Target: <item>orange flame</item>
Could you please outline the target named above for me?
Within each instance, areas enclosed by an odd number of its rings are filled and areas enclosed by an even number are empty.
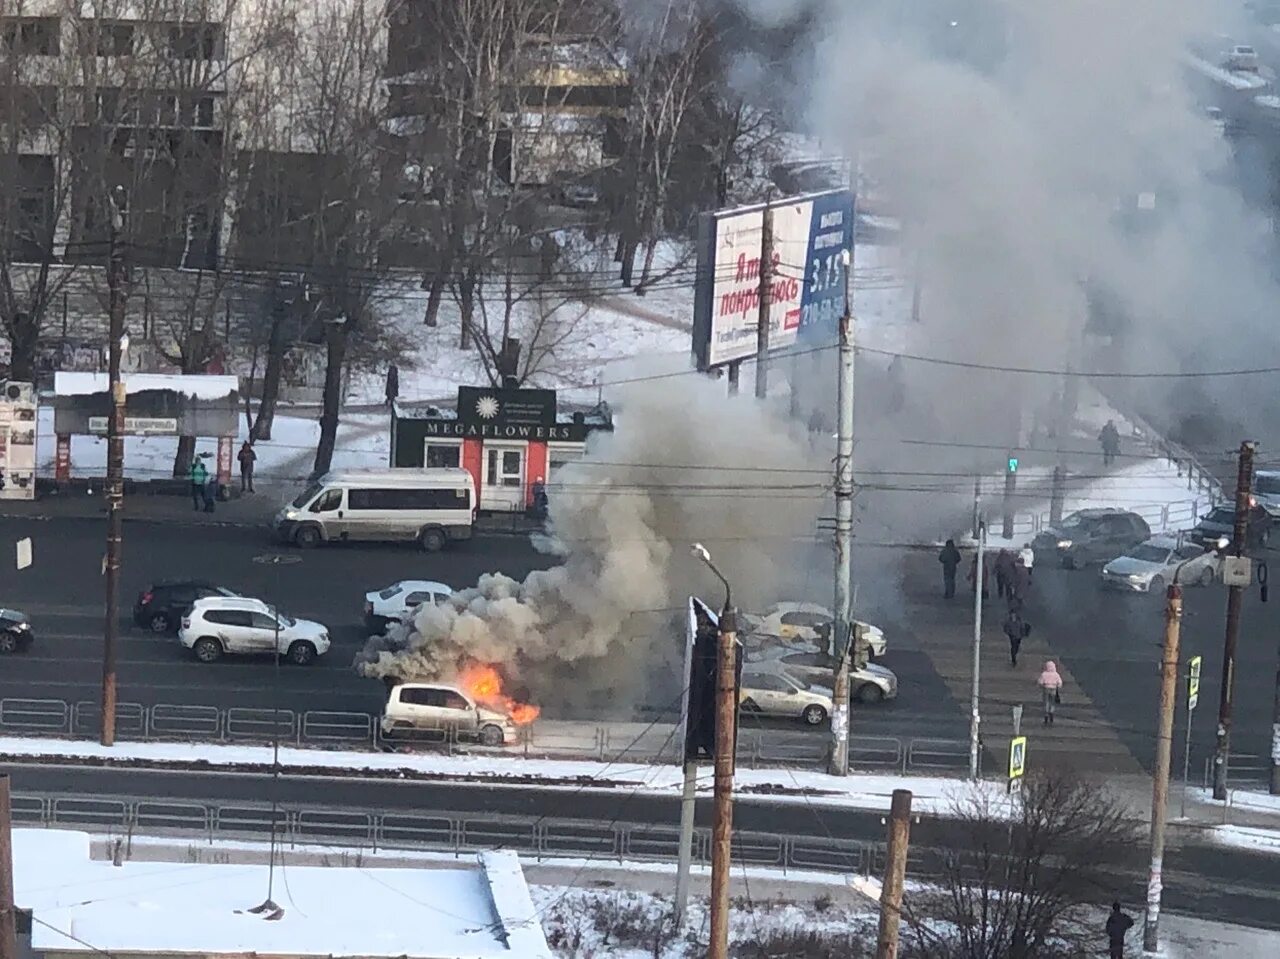
[[[503,693],[501,676],[493,665],[474,663],[463,669],[458,678],[459,685],[480,704],[505,713],[518,725],[526,725],[533,722],[540,714],[540,707],[525,703],[520,703]]]

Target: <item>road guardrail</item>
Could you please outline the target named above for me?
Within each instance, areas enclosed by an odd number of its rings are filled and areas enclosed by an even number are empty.
[[[604,724],[534,724],[523,728],[515,746],[482,747],[450,727],[420,729],[398,734],[393,742],[383,738],[377,717],[367,713],[256,708],[122,702],[117,704],[117,734],[120,740],[223,744],[230,743],[270,743],[278,736],[281,745],[324,751],[340,749],[391,751],[420,748],[452,754],[460,752],[556,759],[579,759],[606,762],[675,762],[677,746],[673,723],[652,723],[636,733]],[[863,736],[850,741],[850,763],[854,769],[901,772],[960,773],[968,769],[968,743],[963,741]],[[100,707],[90,700],[71,703],[54,699],[0,699],[0,735],[96,739],[100,729]],[[739,730],[738,761],[750,768],[785,766],[811,768],[823,765],[827,751],[826,738],[772,730]]]

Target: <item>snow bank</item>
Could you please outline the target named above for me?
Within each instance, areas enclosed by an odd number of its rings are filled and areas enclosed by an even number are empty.
[[[675,796],[682,790],[682,773],[678,766],[528,759],[495,755],[455,755],[345,752],[281,747],[279,755],[282,768],[337,773],[404,774],[455,780],[492,780],[495,786],[507,785],[624,790]],[[735,787],[741,798],[887,811],[893,790],[903,788],[913,790],[913,810],[923,813],[946,813],[978,792],[997,806],[1008,801],[1002,786],[993,782],[971,783],[957,778],[859,774],[841,778],[806,770],[738,768]],[[271,766],[272,747],[197,743],[121,743],[107,748],[91,742],[0,737],[0,759],[36,757],[47,759],[139,761],[159,765],[201,763],[214,767]],[[711,793],[711,776],[699,780],[699,792]]]

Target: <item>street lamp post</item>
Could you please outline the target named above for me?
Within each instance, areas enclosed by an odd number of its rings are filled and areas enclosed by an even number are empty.
[[[716,682],[716,728],[714,766],[714,817],[713,821],[709,959],[728,959],[729,898],[733,796],[734,754],[736,743],[735,723],[737,702],[736,673],[736,613],[732,606],[730,584],[713,562],[709,552],[702,544],[696,543],[692,551],[719,579],[725,590],[724,605],[720,616]]]

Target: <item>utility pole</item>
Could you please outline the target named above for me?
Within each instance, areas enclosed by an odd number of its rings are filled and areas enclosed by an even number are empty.
[[[762,214],[762,237],[758,284],[758,316],[756,377],[755,392],[757,399],[767,398],[770,339],[770,327],[773,248],[773,210],[766,204]]]
[[[876,959],[896,959],[898,952],[900,923],[905,880],[905,872],[909,842],[912,793],[908,790],[898,789],[893,791],[888,829],[888,840],[885,871],[881,894]]]
[[[728,395],[733,396],[738,395],[739,391],[741,360],[733,360],[728,365],[728,375],[727,379],[728,389]]]
[[[1159,943],[1158,927],[1162,893],[1162,863],[1164,851],[1174,718],[1177,690],[1182,604],[1181,589],[1176,580],[1180,565],[1174,574],[1174,582],[1168,587],[1166,595],[1164,642],[1161,663],[1161,680],[1152,803],[1150,840],[1151,848],[1143,942],[1144,952],[1157,952]]]
[[[980,510],[982,487],[981,475],[977,474],[974,480],[974,489],[972,513],[972,525],[971,523],[972,534],[976,539],[979,535],[979,526],[981,517]]]
[[[849,287],[846,282],[846,305],[839,326],[838,428],[835,485],[836,513],[833,623],[831,632],[833,647],[829,652],[834,657],[833,700],[829,774],[843,776],[849,773],[849,668],[854,638],[851,626],[852,586],[851,556],[853,515],[853,478],[852,474],[855,358],[854,349],[854,322],[851,310]]]
[[[976,562],[974,573],[974,621],[972,651],[972,671],[970,737],[970,778],[976,781],[979,777],[980,761],[980,662],[983,603],[984,545],[986,533],[985,520],[980,516],[978,522]]]
[[[1229,587],[1218,722],[1214,758],[1213,796],[1217,800],[1225,800],[1227,796],[1228,772],[1233,704],[1234,670],[1244,590],[1244,586],[1233,585]],[[1236,558],[1244,555],[1249,528],[1250,492],[1256,443],[1245,440],[1240,446],[1238,468],[1232,550]]]
[[[1275,680],[1275,689],[1273,705],[1273,731],[1269,791],[1271,795],[1280,795],[1280,665],[1278,663]]]
[[[709,959],[728,959],[729,899],[733,805],[733,783],[735,762],[737,698],[736,643],[736,612],[731,605],[726,582],[726,602],[719,620],[716,703],[716,736],[714,766],[714,817],[713,821]]]
[[[117,186],[108,197],[110,214],[108,262],[109,312],[109,385],[112,402],[112,414],[108,423],[107,478],[108,524],[104,573],[106,584],[101,711],[101,745],[114,746],[116,713],[116,643],[119,624],[118,600],[122,537],[123,484],[123,437],[125,422],[125,388],[121,378],[122,342],[124,334],[125,284],[124,244],[121,236],[124,226],[124,190]]]
[[[0,959],[17,959],[16,934],[16,907],[13,877],[10,782],[8,774],[0,774]]]

